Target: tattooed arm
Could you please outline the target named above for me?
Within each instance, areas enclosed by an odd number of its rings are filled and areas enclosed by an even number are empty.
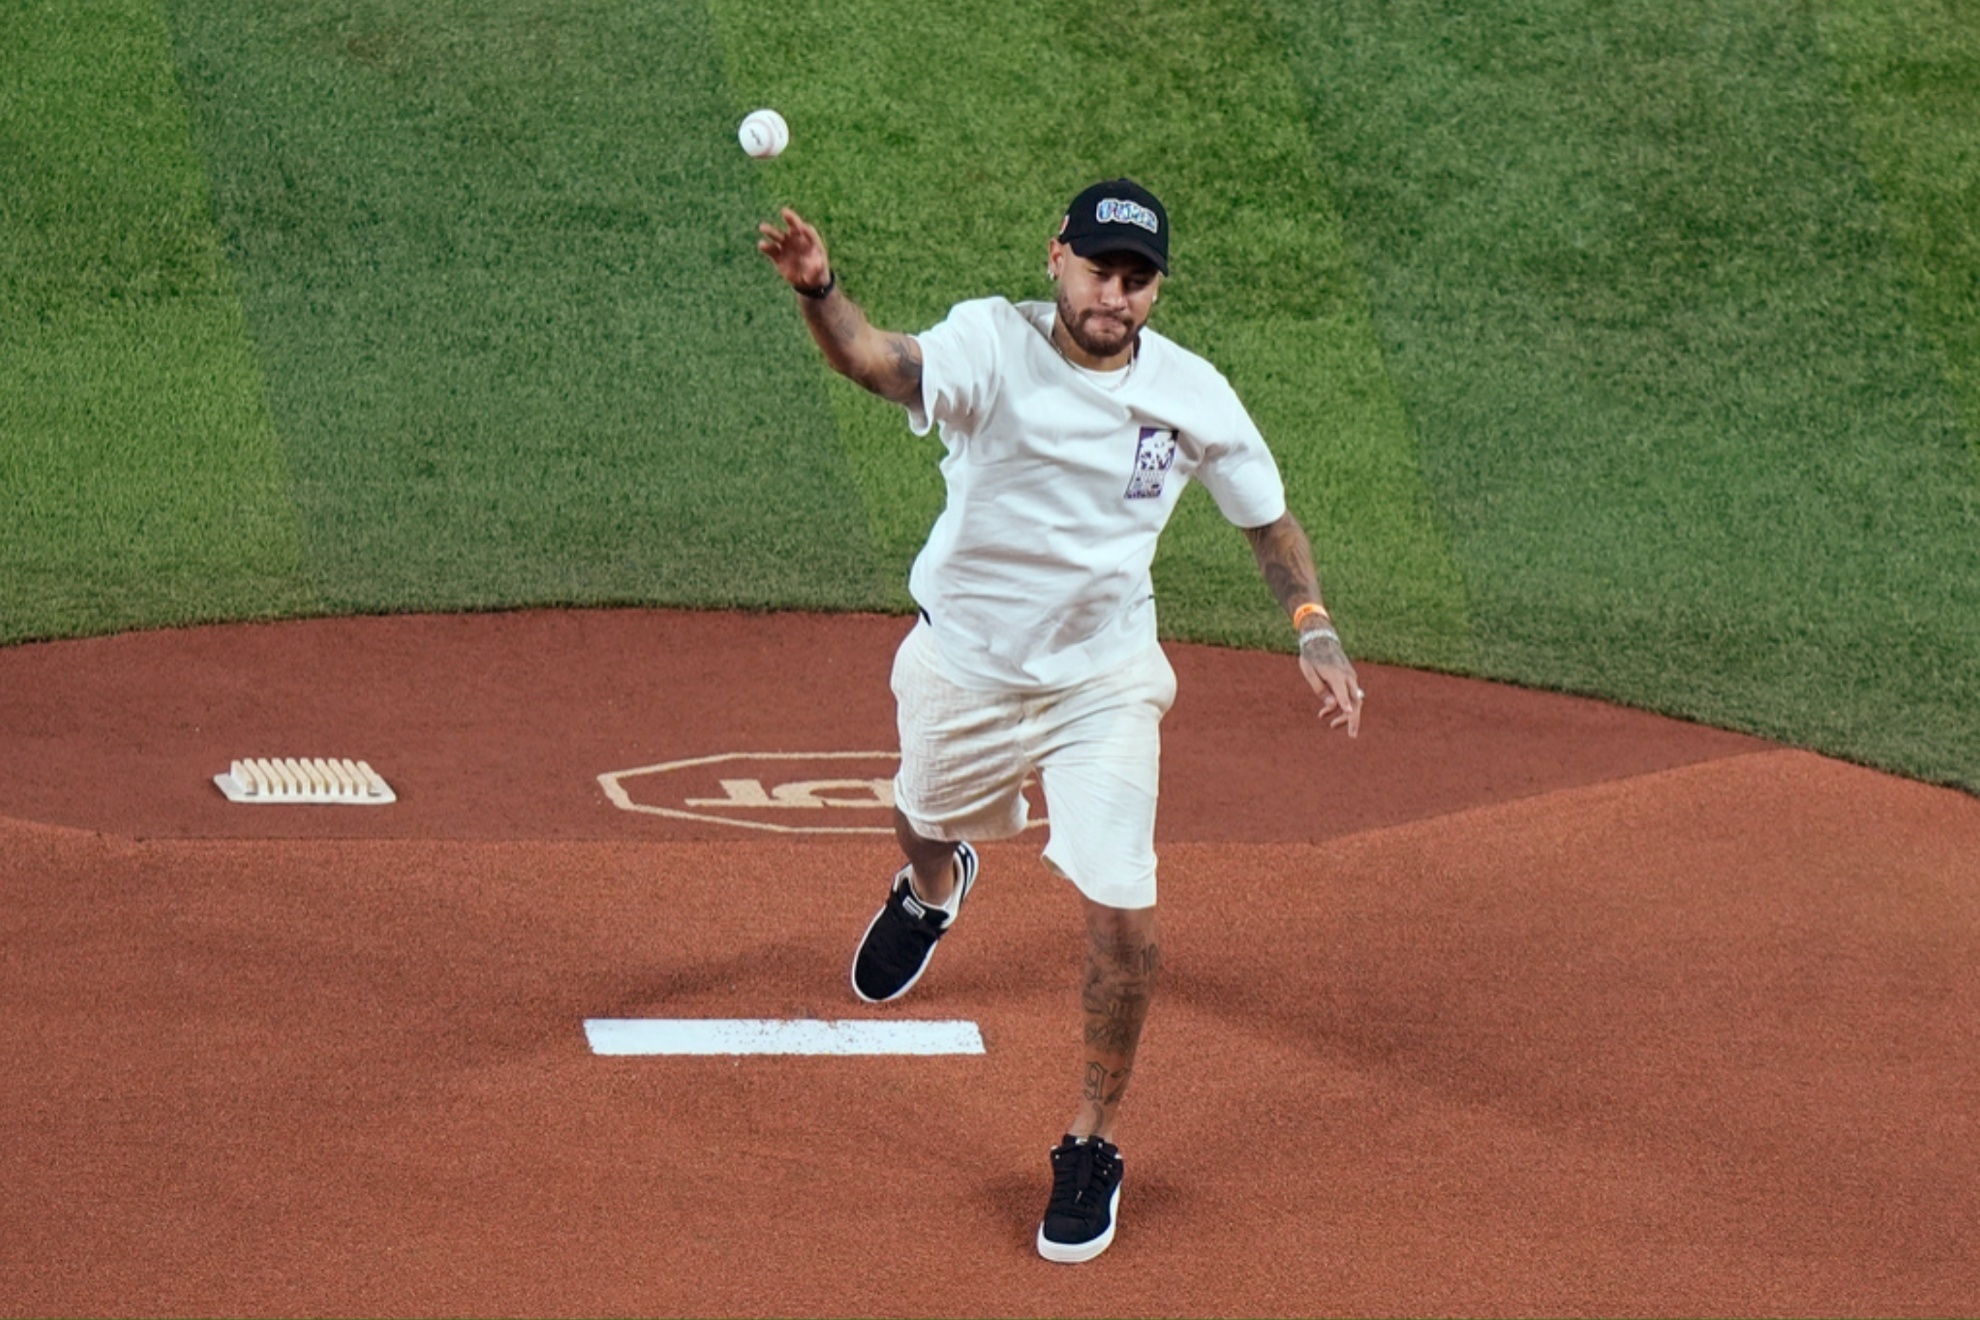
[[[781,211],[787,230],[767,222],[759,226],[762,237],[757,246],[798,293],[798,301],[808,328],[833,369],[875,394],[899,404],[910,404],[919,398],[923,363],[918,342],[910,335],[881,331],[870,324],[861,309],[837,287],[822,238],[816,229],[788,207]]]
[[[1363,699],[1356,672],[1341,646],[1339,636],[1323,606],[1309,540],[1296,518],[1288,511],[1273,523],[1245,530],[1264,578],[1282,608],[1291,616],[1311,604],[1300,626],[1300,665],[1307,682],[1322,699],[1320,714],[1333,727],[1345,726],[1350,738],[1358,735]]]

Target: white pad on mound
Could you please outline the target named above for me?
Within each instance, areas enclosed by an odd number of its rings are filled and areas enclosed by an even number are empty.
[[[396,801],[396,795],[386,781],[364,761],[316,758],[257,758],[232,761],[229,772],[214,776],[214,782],[230,801],[252,803],[321,803],[359,805],[382,805]]]
[[[586,1019],[583,1025],[594,1055],[915,1055],[982,1054],[986,1051],[977,1023],[963,1020],[663,1019]]]

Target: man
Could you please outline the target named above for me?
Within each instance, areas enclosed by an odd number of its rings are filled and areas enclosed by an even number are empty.
[[[1227,518],[1246,530],[1266,582],[1299,631],[1301,668],[1331,726],[1358,734],[1363,696],[1323,604],[1306,534],[1286,506],[1278,466],[1230,386],[1210,364],[1144,326],[1169,269],[1168,214],[1142,186],[1122,178],[1093,185],[1073,200],[1045,253],[1056,301],[1015,305],[999,297],[959,303],[941,324],[918,336],[878,331],[837,284],[820,233],[788,207],[757,244],[793,289],[809,330],[834,370],[905,409],[917,436],[940,424],[947,499],[909,578],[922,617],[898,649],[893,674],[902,752],[893,825],[907,860],[856,950],[853,990],[869,1003],[894,1000],[916,983],[976,881],[979,859],[968,841],[1012,837],[1027,821],[1021,784],[1037,770],[1051,821],[1044,862],[1079,891],[1088,938],[1081,994],[1084,1051],[1079,1106],[1052,1156],[1053,1186],[1036,1245],[1046,1259],[1074,1263],[1099,1255],[1115,1235],[1123,1161],[1112,1137],[1160,966],[1153,843],[1161,719],[1174,697],[1175,678],[1158,643],[1150,570],[1157,539],[1187,481],[1202,480]]]

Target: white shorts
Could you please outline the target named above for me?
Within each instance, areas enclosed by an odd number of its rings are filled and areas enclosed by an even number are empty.
[[[1029,694],[962,687],[941,670],[931,629],[919,622],[898,648],[892,674],[902,755],[895,786],[896,803],[912,829],[926,839],[978,841],[1012,837],[1028,823],[1022,784],[1034,769],[1041,776],[1050,830],[1043,860],[1094,902],[1117,908],[1148,908],[1156,902],[1156,861],[1153,839],[1159,785],[1160,721],[1175,699],[1176,677],[1158,644],[1118,669],[1071,689]]]

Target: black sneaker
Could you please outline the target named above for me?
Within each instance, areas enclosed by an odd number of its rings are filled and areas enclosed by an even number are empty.
[[[958,843],[954,856],[957,880],[950,911],[925,904],[915,896],[910,881],[911,867],[904,867],[895,875],[888,899],[867,928],[856,953],[851,976],[854,993],[865,1002],[880,1003],[901,997],[916,983],[930,961],[935,944],[953,922],[974,881],[978,867],[978,857],[968,843]]]
[[[1079,1139],[1068,1135],[1050,1154],[1053,1170],[1052,1195],[1037,1234],[1037,1250],[1046,1260],[1061,1263],[1080,1263],[1096,1257],[1110,1245],[1114,1236],[1123,1166],[1118,1147],[1098,1137]]]

